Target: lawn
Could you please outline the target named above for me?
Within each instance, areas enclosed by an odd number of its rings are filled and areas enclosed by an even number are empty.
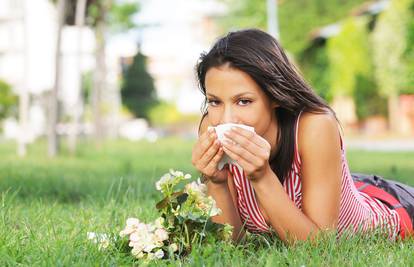
[[[29,156],[21,160],[15,154],[14,144],[0,144],[0,266],[127,266],[138,263],[130,256],[115,250],[101,251],[85,237],[88,231],[112,233],[118,233],[124,225],[127,217],[133,216],[148,221],[156,218],[154,205],[160,198],[154,186],[155,181],[171,168],[190,173],[196,177],[196,173],[191,164],[191,149],[194,141],[176,139],[164,139],[154,144],[143,142],[108,142],[98,150],[88,143],[82,145],[76,156],[71,156],[66,153],[55,159],[47,159],[43,142],[30,147]],[[309,243],[299,244],[293,247],[286,246],[275,240],[268,243],[265,239],[257,238],[251,244],[240,246],[224,244],[212,244],[195,248],[192,254],[182,261],[163,261],[167,265],[250,266],[254,265],[263,266],[288,265],[299,266],[362,266],[366,265],[393,266],[414,266],[414,240],[393,243],[380,238],[356,238],[335,242],[330,239],[313,244]],[[356,151],[348,151],[347,156],[352,171],[378,174],[414,185],[414,152],[394,153],[387,153]]]

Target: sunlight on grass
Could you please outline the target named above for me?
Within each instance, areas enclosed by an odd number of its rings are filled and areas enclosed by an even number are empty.
[[[135,261],[132,257],[114,249],[100,251],[86,239],[86,232],[91,231],[118,234],[124,225],[126,217],[138,217],[150,221],[156,218],[155,203],[159,200],[154,184],[157,179],[171,168],[177,169],[199,176],[191,164],[191,150],[193,142],[173,138],[161,140],[154,144],[146,142],[108,142],[97,151],[90,143],[82,145],[75,158],[67,153],[55,159],[46,158],[45,143],[31,145],[28,158],[22,159],[16,158],[13,144],[0,144],[0,188],[1,192],[0,227],[0,266],[19,265],[42,266],[53,265],[130,265]],[[277,240],[265,241],[257,236],[251,243],[236,247],[228,244],[210,244],[203,247],[196,247],[183,263],[190,265],[272,266],[279,265],[334,266],[375,265],[410,266],[414,265],[414,240],[392,243],[386,240],[373,238],[368,240],[355,238],[338,242],[327,240],[316,244],[304,243],[288,248]],[[347,155],[352,172],[372,173],[414,185],[414,153],[387,153],[356,151],[348,151]],[[181,262],[173,261],[162,263],[177,265]]]

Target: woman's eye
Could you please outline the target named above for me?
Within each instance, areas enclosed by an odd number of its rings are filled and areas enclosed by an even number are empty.
[[[218,101],[214,100],[209,100],[207,101],[208,105],[213,106],[214,106],[218,105]]]
[[[241,99],[238,101],[242,106],[250,104],[252,101],[251,101],[247,99]]]

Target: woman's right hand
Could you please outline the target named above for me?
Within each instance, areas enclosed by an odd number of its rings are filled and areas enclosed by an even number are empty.
[[[196,143],[193,147],[192,156],[192,163],[196,169],[202,173],[206,178],[214,183],[222,183],[227,182],[227,164],[222,170],[218,170],[218,164],[224,153],[223,149],[220,142],[217,137],[217,136],[213,127],[202,133]]]

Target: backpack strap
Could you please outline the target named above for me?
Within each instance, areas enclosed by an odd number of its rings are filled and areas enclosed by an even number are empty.
[[[413,225],[410,217],[407,211],[396,198],[387,192],[380,188],[370,184],[359,181],[354,181],[355,186],[359,191],[364,193],[371,197],[373,197],[385,203],[399,214],[400,218],[400,235],[402,239],[409,235],[413,235]]]

